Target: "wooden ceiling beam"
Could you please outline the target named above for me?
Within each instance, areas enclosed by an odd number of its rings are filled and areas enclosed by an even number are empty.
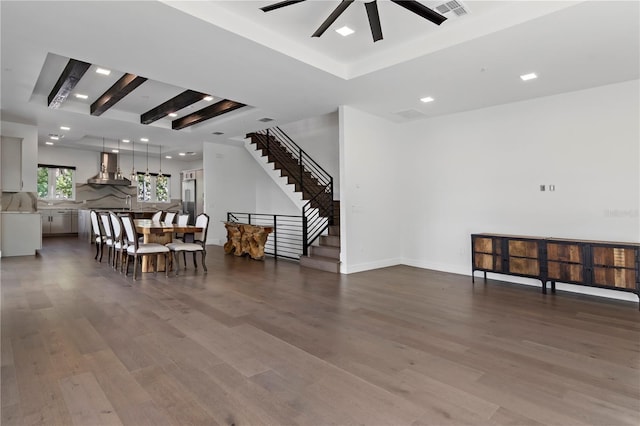
[[[172,123],[172,129],[179,130],[188,127],[215,117],[232,111],[247,105],[240,103],[230,100],[225,99],[186,116],[175,120]]]
[[[91,65],[92,64],[72,59],[70,59],[58,79],[47,99],[49,108],[59,108],[69,95]]]
[[[139,116],[141,124],[149,124],[166,116],[170,113],[178,111],[203,99],[208,95],[203,93],[191,90],[187,90]]]
[[[99,116],[118,102],[123,98],[130,93],[147,80],[147,78],[142,77],[127,73],[123,76],[90,106],[90,114],[94,116]]]

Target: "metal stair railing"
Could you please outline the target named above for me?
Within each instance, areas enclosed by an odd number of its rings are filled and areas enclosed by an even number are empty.
[[[273,232],[269,234],[265,246],[265,254],[276,257],[298,260],[304,252],[303,225],[303,217],[292,215],[281,215],[250,213],[235,212],[227,212],[227,222],[245,223],[253,225],[273,227]]]
[[[277,167],[285,171],[287,176],[293,179],[303,196],[303,198],[308,200],[302,209],[302,223],[303,255],[308,255],[308,248],[332,224],[334,215],[333,206],[333,178],[283,131],[278,127],[252,133],[247,136],[255,136],[258,148],[263,149],[269,157],[278,163]]]

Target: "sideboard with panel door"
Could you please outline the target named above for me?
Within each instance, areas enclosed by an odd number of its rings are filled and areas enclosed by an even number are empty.
[[[559,282],[631,292],[635,293],[640,299],[640,243],[614,242],[572,239],[546,238],[512,235],[491,234],[472,234],[472,282],[475,277],[475,271],[483,271],[485,280],[487,272],[535,278],[541,280],[543,293],[546,293],[546,283],[551,282],[551,291],[555,293],[555,283]]]

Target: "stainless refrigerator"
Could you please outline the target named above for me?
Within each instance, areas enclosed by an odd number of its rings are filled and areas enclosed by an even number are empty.
[[[203,181],[204,179],[203,170],[189,170],[181,172],[182,192],[182,209],[184,213],[189,215],[189,224],[195,224],[195,219],[197,215],[204,212],[204,188]]]

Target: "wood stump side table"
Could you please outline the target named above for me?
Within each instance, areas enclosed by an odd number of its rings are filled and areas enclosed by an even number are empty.
[[[233,254],[237,256],[241,256],[248,254],[252,259],[259,260],[264,259],[264,248],[269,234],[273,231],[273,227],[254,225],[232,222],[225,222],[225,227],[227,231],[227,241],[224,245],[224,250],[226,254]]]

